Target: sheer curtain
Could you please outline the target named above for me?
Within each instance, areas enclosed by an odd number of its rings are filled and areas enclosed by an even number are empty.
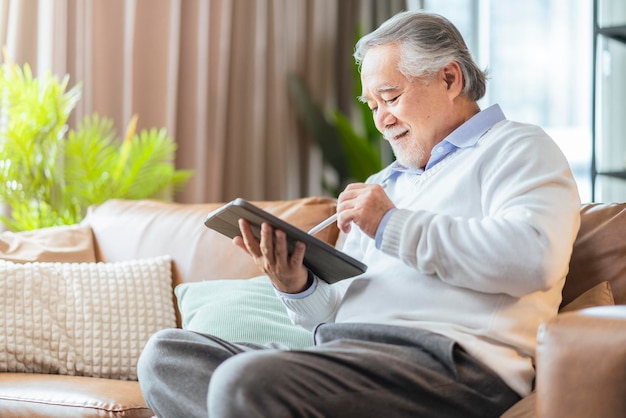
[[[283,199],[323,193],[319,181],[321,169],[320,158],[298,120],[287,91],[287,74],[296,73],[303,79],[317,100],[327,108],[349,106],[352,92],[350,76],[351,55],[357,23],[366,18],[365,29],[404,7],[404,1],[378,2],[374,0],[0,0],[0,39],[12,60],[19,64],[28,62],[37,75],[49,71],[60,76],[70,74],[70,84],[82,83],[82,97],[71,119],[72,125],[93,113],[113,119],[118,132],[123,133],[133,114],[139,115],[138,128],[165,127],[178,144],[176,167],[195,170],[195,176],[175,200],[189,203],[224,201],[239,196],[251,199]]]

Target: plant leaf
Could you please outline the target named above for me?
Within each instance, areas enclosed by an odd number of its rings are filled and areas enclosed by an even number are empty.
[[[27,230],[58,225],[78,223],[83,217],[89,206],[113,198],[140,198],[158,196],[166,198],[191,177],[192,171],[176,170],[174,164],[176,144],[164,131],[153,130],[135,135],[136,117],[131,121],[125,140],[120,144],[115,135],[112,122],[95,114],[81,122],[76,130],[68,130],[67,119],[80,97],[80,84],[68,90],[69,77],[65,76],[62,80],[47,74],[39,79],[34,77],[27,63],[21,68],[7,59],[0,70],[0,103],[3,113],[3,122],[0,126],[0,200],[11,208],[11,216],[0,216],[0,221],[13,230]]]
[[[381,159],[377,148],[365,137],[356,133],[348,119],[341,113],[337,111],[333,113],[336,125],[340,134],[342,146],[346,154],[353,180],[361,182],[366,180],[369,176],[382,169]]]
[[[321,109],[314,101],[307,89],[298,76],[291,74],[288,78],[288,87],[302,121],[311,133],[314,139],[320,148],[324,160],[333,167],[337,171],[340,178],[345,178],[349,176],[346,159],[341,147],[339,134],[335,126],[329,123]]]

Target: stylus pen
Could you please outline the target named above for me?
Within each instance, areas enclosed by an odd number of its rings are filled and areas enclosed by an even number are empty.
[[[335,222],[336,222],[337,218],[337,213],[335,213],[308,231],[308,235],[313,235],[319,232]]]
[[[319,232],[335,222],[336,222],[337,218],[337,213],[335,213],[308,231],[308,235],[313,235]],[[384,189],[388,183],[384,182],[380,184],[383,189]]]

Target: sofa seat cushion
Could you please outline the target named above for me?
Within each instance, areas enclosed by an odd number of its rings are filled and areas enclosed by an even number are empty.
[[[98,378],[40,374],[22,373],[0,373],[0,416],[16,418],[57,417],[71,418],[104,417],[144,418],[151,417],[153,414],[145,403],[137,381],[123,381]]]

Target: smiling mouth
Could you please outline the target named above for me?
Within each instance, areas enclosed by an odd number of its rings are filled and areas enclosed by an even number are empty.
[[[399,129],[395,128],[397,129],[389,129],[385,131],[383,135],[384,139],[391,142],[392,141],[396,141],[400,140],[407,135],[408,135],[409,131],[408,129],[404,130]]]
[[[397,135],[393,136],[392,140],[396,141],[401,139],[407,135],[408,135],[409,130],[406,130]]]

